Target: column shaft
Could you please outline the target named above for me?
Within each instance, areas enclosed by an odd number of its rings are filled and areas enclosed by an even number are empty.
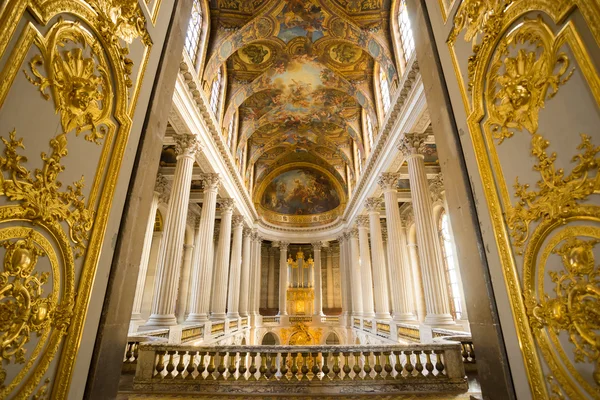
[[[368,236],[368,230],[369,218],[366,216],[358,216],[358,229],[360,253],[360,264],[361,282],[363,305],[363,317],[371,318],[375,316],[374,308],[373,289],[373,282],[371,264],[371,257]]]
[[[385,261],[385,252],[380,221],[380,198],[367,198],[366,207],[368,211],[369,218],[371,245],[372,265],[374,289],[375,317],[379,319],[390,319],[389,301],[388,288],[387,269]]]
[[[266,308],[272,309],[276,307],[275,280],[275,258],[276,248],[274,247],[269,248],[268,261],[267,278],[267,282],[266,289],[267,287],[266,300]]]
[[[324,315],[322,309],[322,280],[321,257],[321,249],[323,243],[319,242],[312,243],[314,255],[314,268],[313,272],[314,294],[314,315],[320,316]]]
[[[150,327],[175,325],[177,321],[175,315],[176,300],[183,246],[192,174],[195,154],[198,149],[198,144],[194,135],[177,135],[175,138],[176,142],[177,160],[170,199],[167,214],[164,237],[164,255],[160,260],[157,270],[157,277],[151,315],[146,325]]]
[[[423,277],[427,314],[425,323],[429,325],[442,325],[455,324],[449,310],[448,289],[445,284],[444,269],[442,257],[441,246],[434,221],[429,187],[425,170],[423,151],[426,135],[412,134],[406,134],[400,147],[407,158],[411,191],[411,196],[417,232],[417,240],[419,256],[423,273]]]
[[[194,251],[194,263],[192,264],[191,281],[190,311],[186,323],[195,323],[206,321],[208,317],[211,294],[214,258],[214,235],[217,194],[220,183],[219,178],[217,174],[205,174],[202,178],[204,190],[203,195],[203,202],[200,220],[197,234],[195,238]]]
[[[350,268],[349,273],[351,281],[351,286],[352,314],[356,316],[363,316],[363,299],[362,295],[361,272],[358,231],[357,229],[353,229],[349,234],[350,254],[350,262],[348,263]]]
[[[386,220],[388,236],[388,251],[390,278],[390,292],[392,300],[393,316],[395,320],[400,322],[409,321],[414,321],[415,317],[413,313],[414,308],[410,266],[407,255],[408,250],[406,240],[405,230],[401,222],[396,185],[398,178],[398,174],[383,174],[379,180],[379,184],[383,189],[386,214]]]
[[[159,192],[155,191],[153,195],[150,212],[149,212],[144,239],[144,245],[141,259],[134,300],[131,319],[134,320],[142,320],[141,311],[144,289],[149,262],[153,236],[156,214],[159,202]]]
[[[327,292],[327,308],[335,308],[334,299],[334,294],[333,261],[333,250],[330,246],[326,250],[327,255],[326,260],[327,260],[326,267],[326,274],[327,280],[326,284]]]
[[[251,229],[245,228],[243,232],[242,251],[242,265],[240,283],[240,291],[239,312],[241,316],[248,316],[249,284],[251,260]]]
[[[211,319],[224,319],[226,315],[227,288],[229,272],[229,266],[231,243],[231,230],[232,216],[234,204],[233,199],[226,198],[220,201],[221,207],[221,221],[217,259],[215,269],[213,289],[211,305]]]
[[[240,285],[240,279],[242,259],[242,244],[243,224],[244,220],[242,215],[237,215],[233,217],[233,234],[231,255],[229,275],[229,285],[227,303],[227,318],[239,318]]]
[[[190,271],[193,258],[194,245],[184,244],[183,258],[182,263],[180,277],[178,287],[179,288],[178,292],[176,310],[176,315],[178,323],[183,323],[185,319],[185,315],[189,297],[190,279]]]
[[[280,255],[279,268],[280,269],[279,276],[279,313],[278,315],[282,316],[287,315],[287,299],[288,277],[287,251],[289,243],[285,242],[280,242],[279,247],[280,251]]]

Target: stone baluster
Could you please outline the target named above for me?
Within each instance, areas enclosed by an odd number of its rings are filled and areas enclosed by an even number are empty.
[[[398,202],[396,185],[399,177],[398,173],[383,173],[379,178],[378,182],[383,191],[385,204],[388,239],[389,274],[390,278],[390,283],[395,283],[397,286],[392,287],[390,291],[392,299],[393,316],[395,320],[399,322],[414,321],[415,317],[413,313],[414,308],[413,299],[413,293],[411,279],[410,266],[408,259],[405,230],[402,224]]]
[[[197,260],[192,264],[191,283],[190,311],[186,323],[196,323],[208,320],[208,318],[213,271],[214,257],[214,238],[217,195],[220,184],[220,180],[218,174],[202,174],[203,190],[203,202],[199,226],[195,239],[194,252],[197,253],[194,259]]]
[[[369,216],[358,216],[357,221],[359,238],[360,258],[360,264],[361,282],[363,306],[363,316],[367,318],[373,318],[375,315],[374,309],[373,288],[373,282],[371,264],[371,255],[369,245],[368,232],[369,220]]]
[[[244,217],[240,215],[235,215],[232,220],[233,230],[232,248],[231,255],[229,275],[229,286],[227,304],[227,318],[239,318],[240,280],[242,258],[242,237],[244,226]]]
[[[313,250],[314,266],[313,274],[314,290],[314,315],[319,316],[323,316],[322,305],[322,279],[321,258],[321,254],[322,242],[318,241],[312,243]]]
[[[175,325],[177,321],[175,315],[176,300],[183,246],[193,167],[195,156],[200,147],[195,135],[175,135],[175,147],[177,155],[177,160],[167,214],[164,237],[164,251],[157,268],[157,276],[152,307],[152,313],[146,325],[148,327],[166,326]]]
[[[398,147],[407,159],[411,191],[411,196],[416,225],[418,250],[423,276],[427,315],[425,319],[425,324],[433,326],[454,324],[450,311],[449,299],[447,294],[448,290],[445,284],[444,267],[441,249],[441,245],[433,218],[433,213],[423,154],[427,134],[406,133]]]
[[[227,286],[229,273],[229,266],[231,242],[231,227],[234,204],[234,200],[229,198],[224,198],[219,201],[221,208],[221,221],[217,259],[215,270],[212,296],[211,307],[211,319],[225,319]]]
[[[248,316],[249,293],[251,257],[251,245],[252,247],[251,235],[252,231],[248,228],[244,228],[243,233],[242,256],[242,266],[240,282],[240,294],[239,311],[241,316]]]
[[[365,206],[368,212],[371,237],[371,243],[372,265],[374,288],[375,317],[379,319],[391,319],[389,307],[388,286],[388,279],[386,271],[386,266],[380,218],[381,199],[373,197],[366,200]]]
[[[363,316],[363,299],[362,295],[361,272],[359,241],[359,236],[358,229],[354,228],[349,232],[350,256],[350,271],[349,275],[351,280],[351,289],[352,293],[351,295],[353,315],[358,316]]]
[[[161,194],[166,190],[167,183],[165,178],[160,174],[158,174],[150,210],[149,212],[147,221],[142,254],[140,261],[140,265],[137,282],[132,312],[131,320],[142,320],[141,312],[144,289],[149,262],[152,243],[157,212]]]
[[[283,316],[287,315],[287,300],[288,276],[287,252],[289,244],[288,242],[279,242],[280,257],[279,268],[280,268],[279,277],[279,314],[277,315]]]

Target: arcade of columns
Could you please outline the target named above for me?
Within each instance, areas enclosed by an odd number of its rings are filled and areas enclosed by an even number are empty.
[[[201,213],[189,212],[189,196],[195,153],[201,150],[193,135],[176,135],[177,161],[172,186],[166,189],[164,177],[159,175],[144,240],[145,247],[136,290],[132,321],[140,330],[182,324],[189,324],[259,315],[261,289],[278,300],[279,317],[291,313],[286,308],[286,290],[289,284],[288,267],[288,242],[274,242],[279,252],[279,293],[275,294],[275,278],[273,273],[268,274],[267,287],[261,286],[261,237],[241,215],[235,215],[234,199],[217,197],[220,184],[219,174],[202,174],[204,193]],[[366,213],[357,217],[355,223],[335,239],[339,242],[342,316],[351,316],[410,323],[422,323],[426,326],[454,325],[446,281],[443,256],[437,225],[434,218],[431,188],[426,176],[423,152],[427,134],[405,134],[398,147],[406,159],[408,166],[413,216],[401,212],[396,188],[399,173],[384,173],[379,176],[378,183],[383,192],[383,198],[369,197],[364,204]],[[152,243],[156,238],[154,230],[155,215],[160,202],[166,200],[165,191],[170,193],[158,251],[150,317],[143,322],[141,312]],[[314,259],[314,299],[313,316],[323,316],[323,302],[321,252],[324,242],[311,242]],[[326,248],[327,305],[333,303],[333,273],[330,246]],[[183,244],[187,222],[194,222],[193,246]],[[409,240],[408,229],[412,219],[416,227],[416,244]],[[217,202],[220,206],[220,227],[215,229]],[[385,227],[380,220],[381,206],[385,205]],[[218,241],[216,245],[213,238],[218,231]]]

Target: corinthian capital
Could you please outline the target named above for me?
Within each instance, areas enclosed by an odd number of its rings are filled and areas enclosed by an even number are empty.
[[[205,190],[212,191],[216,191],[219,189],[221,182],[219,175],[220,174],[214,173],[206,173],[202,174],[201,178],[203,185],[203,189]]]
[[[364,228],[368,228],[369,224],[369,217],[365,215],[361,215],[357,217],[356,222],[359,228],[364,227]]]
[[[283,242],[279,242],[279,247],[280,251],[287,251],[288,247],[290,243],[289,242],[285,242],[281,241]]]
[[[352,228],[348,233],[348,237],[351,238],[357,238],[359,237],[358,230],[357,228]]]
[[[311,244],[313,248],[313,251],[317,251],[321,249],[323,245],[324,244],[320,241],[314,241],[316,242],[312,242]]]
[[[244,217],[241,215],[234,215],[232,218],[232,225],[234,228],[238,227],[242,227],[244,222]]]
[[[384,190],[395,190],[399,179],[400,175],[401,174],[397,173],[384,172],[379,176],[378,181],[379,186]]]
[[[425,142],[428,136],[428,133],[405,133],[404,137],[403,137],[398,146],[398,148],[403,154],[406,157],[419,154],[423,154],[425,147]]]
[[[252,235],[252,230],[249,228],[244,228],[242,234],[244,238],[246,237],[250,237],[251,239]]]
[[[234,200],[231,198],[222,198],[218,201],[221,207],[221,212],[232,212],[235,204]]]
[[[178,156],[188,156],[193,157],[200,149],[200,145],[196,136],[192,134],[183,134],[174,136],[175,144],[175,149]]]
[[[381,207],[381,198],[377,197],[371,197],[366,199],[365,204],[365,208],[366,208],[368,212],[379,212]]]

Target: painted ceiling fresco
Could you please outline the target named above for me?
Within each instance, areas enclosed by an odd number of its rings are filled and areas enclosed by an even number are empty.
[[[243,174],[246,181],[260,182],[267,177],[275,182],[278,178],[271,173],[285,166],[292,167],[296,163],[311,163],[328,172],[343,190],[347,190],[349,180],[354,180],[354,144],[358,151],[358,157],[365,158],[362,129],[367,114],[377,130],[376,101],[373,84],[375,66],[380,65],[385,71],[392,89],[397,77],[387,21],[391,1],[377,0],[290,0],[256,1],[212,0],[211,5],[212,29],[218,31],[210,45],[203,77],[209,87],[219,68],[226,68],[227,86],[221,126],[227,127],[233,118],[238,120],[238,132],[234,155],[239,162],[245,155],[247,162]],[[318,214],[329,207],[320,204],[312,208],[297,210],[302,213],[288,212],[294,215]],[[255,189],[254,198],[272,212],[278,212],[266,206],[265,200]]]
[[[333,210],[340,205],[340,197],[330,179],[322,173],[316,170],[305,168],[297,168],[283,172],[271,180],[261,195],[261,205],[268,210],[281,214],[294,215],[320,214]]]

